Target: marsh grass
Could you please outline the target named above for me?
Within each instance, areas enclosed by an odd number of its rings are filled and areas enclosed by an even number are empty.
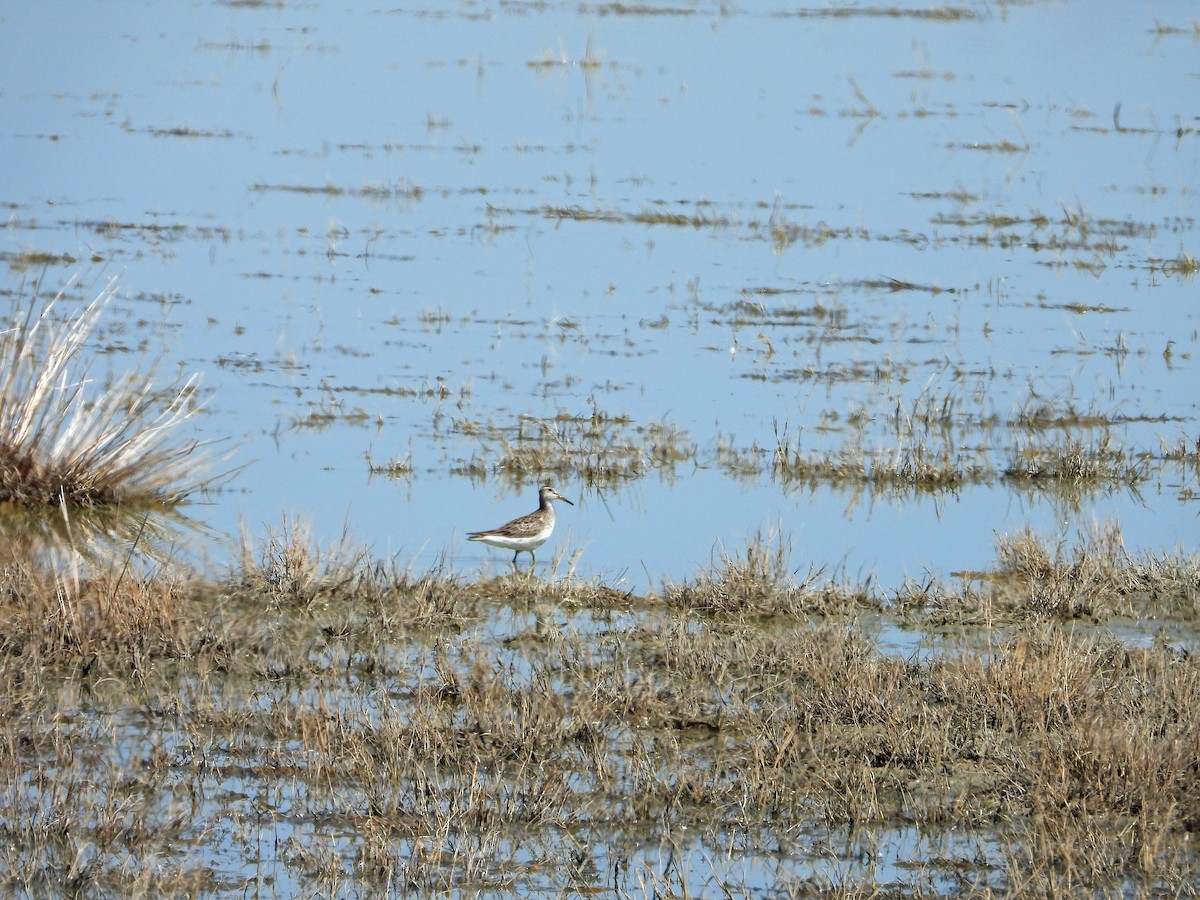
[[[342,425],[366,426],[378,421],[360,406],[350,407],[337,398],[323,397],[319,403],[310,404],[308,412],[303,415],[295,414],[290,417],[290,428],[294,430],[309,429],[320,431],[326,431]]]
[[[1050,544],[1030,531],[1002,537],[998,542],[993,601],[1023,617],[1106,621],[1118,618],[1166,617],[1190,620],[1199,612],[1200,573],[1195,560],[1178,556],[1149,554],[1135,560],[1126,553],[1121,530],[1111,524],[1097,528],[1069,547]]]
[[[651,472],[672,475],[679,464],[697,459],[698,448],[689,435],[666,421],[652,421],[641,425],[593,409],[591,415],[581,416],[562,415],[552,419],[522,418],[515,435],[498,428],[483,431],[486,456],[491,459],[494,472],[519,484],[549,476],[579,478],[589,484],[608,484],[637,479]]]
[[[969,398],[930,387],[910,400],[892,398],[893,409],[885,416],[868,416],[865,407],[853,409],[845,416],[827,415],[813,431],[812,450],[804,447],[804,433],[774,419],[772,439],[740,445],[733,435],[720,434],[703,448],[688,434],[666,419],[638,422],[594,408],[586,415],[561,414],[551,419],[520,417],[515,428],[466,420],[456,420],[454,430],[477,441],[480,448],[468,459],[457,461],[450,471],[481,481],[494,476],[520,487],[546,477],[579,479],[592,486],[619,486],[653,475],[669,480],[696,468],[714,467],[742,479],[755,480],[765,476],[788,491],[831,486],[854,494],[889,495],[954,493],[967,487],[1003,485],[1015,493],[1046,489],[1075,504],[1093,493],[1138,487],[1157,476],[1162,484],[1164,462],[1195,459],[1185,440],[1151,450],[1118,446],[1111,426],[1163,419],[1119,416],[1091,410],[1084,411],[1032,394],[1012,421],[1004,421],[975,395]],[[1079,428],[1103,429],[1092,440],[1072,433]],[[1191,496],[1186,481],[1178,488],[1182,499]],[[831,447],[828,438],[841,432],[840,442]],[[1005,426],[1018,432],[1007,441]]]
[[[993,473],[990,467],[967,460],[962,452],[953,450],[945,446],[935,449],[928,448],[924,441],[918,440],[877,459],[870,469],[870,480],[876,484],[904,486],[931,491],[953,489],[967,483],[982,483],[990,480]]]
[[[344,531],[340,539],[323,547],[314,540],[310,524],[284,516],[280,528],[268,528],[265,539],[258,545],[243,532],[237,569],[222,586],[224,596],[240,605],[265,606],[281,614],[297,609],[318,618],[330,633],[363,627],[365,617],[372,617],[369,627],[424,629],[459,626],[480,615],[468,602],[459,580],[442,557],[426,572],[418,574],[392,560],[372,560],[367,548],[358,544]]]
[[[58,254],[43,250],[29,248],[14,252],[0,252],[0,259],[7,263],[10,268],[16,271],[44,270],[50,266],[64,265],[68,266],[76,264],[77,260],[68,254]]]
[[[733,618],[805,617],[815,615],[846,614],[862,608],[868,601],[864,591],[827,581],[822,570],[811,567],[799,578],[800,569],[793,561],[793,546],[789,537],[779,530],[758,533],[748,539],[742,551],[731,554],[723,548],[717,548],[714,564],[696,579],[679,583],[667,582],[660,597],[670,607]]]
[[[1041,445],[1028,445],[1016,449],[1003,473],[1006,478],[1043,484],[1114,484],[1135,485],[1149,478],[1149,462],[1144,458],[1139,458],[1131,451],[1115,447],[1109,433],[1105,432],[1092,444],[1080,438],[1067,437],[1058,442]]]
[[[131,371],[100,382],[91,373],[91,342],[102,313],[116,292],[116,279],[109,279],[93,301],[72,315],[57,316],[71,282],[49,300],[43,299],[38,283],[29,296],[20,291],[8,312],[9,327],[0,333],[0,502],[30,507],[60,506],[66,508],[124,505],[173,505],[217,480],[213,460],[200,449],[200,442],[181,438],[182,427],[197,408],[197,379],[193,377],[162,390],[154,384],[155,361],[145,360]]]
[[[1185,436],[1180,436],[1173,444],[1168,442],[1166,438],[1160,438],[1160,455],[1162,459],[1177,462],[1195,462],[1200,461],[1200,438],[1195,439]]]
[[[1177,258],[1162,262],[1162,269],[1165,274],[1176,275],[1189,279],[1193,278],[1200,269],[1200,263],[1192,254],[1181,251]]]
[[[277,192],[313,195],[340,196],[346,195],[374,200],[410,200],[419,201],[425,194],[424,188],[401,180],[395,184],[373,183],[358,187],[343,187],[328,181],[325,185],[307,184],[271,184],[259,182],[250,185],[250,190],[256,192]]]
[[[544,206],[538,212],[547,219],[619,223],[628,222],[649,225],[665,225],[696,228],[727,228],[734,224],[732,220],[720,215],[711,215],[701,212],[690,213],[674,212],[664,209],[646,209],[632,213],[616,210],[587,209],[581,206]]]
[[[779,203],[772,205],[770,214],[765,220],[754,218],[744,221],[735,216],[722,213],[706,201],[685,205],[660,200],[654,207],[631,212],[617,208],[588,208],[581,206],[545,205],[525,212],[555,221],[598,222],[616,224],[630,223],[651,226],[669,226],[711,230],[715,232],[742,231],[750,238],[769,242],[775,254],[781,254],[798,244],[809,247],[820,247],[832,241],[856,238],[866,239],[870,237],[862,227],[835,227],[823,222],[811,225],[794,222]]]
[[[966,483],[986,483],[994,477],[994,471],[987,464],[970,459],[964,451],[954,450],[944,444],[938,448],[931,448],[924,439],[909,432],[900,446],[887,450],[869,450],[864,446],[861,434],[854,434],[836,451],[813,451],[806,453],[799,447],[799,436],[793,436],[784,425],[782,431],[777,422],[775,428],[776,446],[773,459],[772,474],[784,487],[813,486],[823,483],[863,485],[875,490],[943,491],[956,489]]]
[[[1130,559],[1115,530],[1091,536],[1076,547],[1051,546],[1029,534],[1003,540],[990,582],[997,620],[1009,603],[1014,626],[948,652],[899,657],[882,654],[869,632],[845,620],[864,607],[897,603],[871,589],[827,589],[818,573],[800,574],[789,537],[779,531],[756,535],[687,584],[641,599],[578,581],[566,550],[550,577],[468,581],[439,563],[423,575],[372,558],[349,538],[319,548],[305,527],[287,520],[258,542],[245,539],[230,573],[211,582],[160,572],[137,579],[117,569],[81,583],[79,597],[65,595],[29,566],[8,565],[0,573],[0,880],[5,892],[217,895],[267,884],[277,893],[305,894],[571,891],[636,896],[649,889],[696,894],[717,883],[734,894],[754,893],[765,879],[781,892],[807,894],[823,883],[832,895],[989,893],[1187,895],[1200,877],[1200,860],[1188,840],[1200,826],[1200,670],[1194,655],[1159,643],[1139,649],[1075,626],[1084,596],[1097,619],[1130,611],[1114,598],[1175,592],[1170,608],[1196,622],[1196,560]],[[973,847],[946,861],[917,854],[886,871],[840,845],[886,846],[914,826],[926,835],[951,834]],[[907,588],[911,609],[969,601],[928,584]],[[1029,601],[1040,584],[1076,602]]]

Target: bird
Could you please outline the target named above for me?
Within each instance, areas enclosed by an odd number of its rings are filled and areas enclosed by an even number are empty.
[[[536,561],[535,550],[548,540],[554,528],[556,516],[552,501],[560,500],[570,505],[575,505],[555,490],[549,483],[539,489],[539,508],[533,512],[515,519],[495,529],[467,534],[468,540],[478,541],[497,548],[514,550],[513,566],[516,570],[519,553],[528,552],[531,557],[531,570]]]

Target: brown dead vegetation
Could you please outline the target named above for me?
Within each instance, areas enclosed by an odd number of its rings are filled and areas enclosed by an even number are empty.
[[[302,527],[287,522],[256,545],[247,540],[234,570],[212,581],[161,569],[146,577],[115,569],[56,580],[30,560],[9,559],[0,574],[0,800],[7,891],[132,891],[194,895],[246,889],[265,877],[277,889],[315,892],[572,889],[634,895],[653,885],[680,893],[719,878],[737,892],[756,890],[738,866],[748,855],[775,854],[770,883],[804,894],[821,885],[844,894],[1057,893],[1066,889],[1141,895],[1190,892],[1200,872],[1189,838],[1200,825],[1200,672],[1191,653],[1163,643],[1132,647],[1085,623],[1154,613],[1195,621],[1200,566],[1193,559],[1129,558],[1112,528],[1071,547],[1052,547],[1028,533],[1001,539],[996,566],[973,588],[910,584],[895,597],[798,573],[786,535],[757,535],[693,580],[641,598],[565,575],[471,581],[439,565],[421,575],[374,560],[348,540],[317,548]],[[914,824],[926,832],[959,835],[962,849],[946,858],[911,858],[885,880],[847,859],[831,870],[811,842],[853,833],[882,843]],[[957,605],[960,620],[988,621],[957,647],[908,659],[882,653],[858,615],[886,609],[910,622],[950,621]],[[277,839],[268,855],[251,853],[265,824]]]

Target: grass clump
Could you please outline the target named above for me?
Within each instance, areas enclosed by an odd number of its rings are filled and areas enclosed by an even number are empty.
[[[920,620],[925,627],[948,625],[1026,626],[1032,622],[1076,626],[1101,634],[1113,630],[1162,639],[1173,632],[1190,642],[1200,610],[1200,559],[1176,553],[1129,554],[1119,525],[1108,523],[1089,530],[1073,542],[1047,538],[1027,529],[997,538],[995,563],[986,571],[966,574],[962,585],[956,588],[938,584],[913,585],[896,596],[897,607]]]
[[[1136,484],[1148,478],[1146,461],[1136,459],[1131,453],[1112,446],[1110,437],[1106,433],[1094,446],[1076,438],[1069,438],[1057,444],[1041,447],[1029,447],[1017,450],[1004,473],[1006,478],[1037,483],[1092,484]]]
[[[966,484],[989,482],[993,474],[989,466],[967,460],[963,452],[944,445],[939,449],[929,447],[922,438],[913,437],[892,450],[868,451],[857,434],[834,453],[804,452],[785,429],[782,433],[776,424],[776,447],[773,458],[772,474],[785,488],[799,485],[811,488],[819,484],[864,486],[872,491],[889,492],[925,491],[931,492],[952,491]]]
[[[1061,619],[1093,617],[1124,589],[1123,576],[1127,559],[1120,530],[1110,527],[1099,531],[1088,540],[1075,545],[1067,553],[1062,546],[1052,547],[1030,531],[1001,537],[998,542],[996,580],[1001,598],[1008,596],[1023,614],[1037,618],[1051,617]]]
[[[1122,534],[1118,526],[1110,524],[1097,528],[1067,549],[1061,543],[1053,545],[1028,530],[1001,537],[997,544],[997,566],[991,577],[995,588],[991,598],[995,610],[1007,610],[1018,618],[1069,620],[1082,618],[1103,621],[1115,618],[1141,618],[1149,615],[1193,619],[1200,609],[1200,562],[1193,558],[1153,554],[1135,558],[1126,551]]]
[[[390,560],[373,560],[368,551],[345,534],[330,546],[321,547],[313,538],[309,524],[284,516],[280,528],[268,527],[266,537],[257,542],[243,534],[237,569],[220,586],[221,595],[236,608],[249,609],[286,619],[299,611],[320,622],[327,633],[344,635],[352,631],[456,627],[476,616],[464,601],[466,595],[457,576],[440,559],[428,572],[418,575]]]
[[[73,315],[55,316],[70,282],[50,300],[42,302],[37,285],[28,298],[20,291],[8,312],[9,327],[0,333],[0,501],[33,508],[53,505],[69,508],[133,504],[174,505],[215,479],[210,459],[196,453],[198,442],[177,439],[180,427],[196,410],[197,377],[159,389],[154,384],[155,365],[140,366],[103,384],[90,377],[90,363],[84,358],[103,310],[116,292],[116,279],[110,279],[92,302]]]
[[[594,408],[589,416],[562,415],[550,420],[522,418],[517,433],[512,437],[494,428],[490,437],[496,442],[487,454],[495,459],[492,469],[497,473],[519,485],[532,478],[556,477],[581,479],[590,485],[611,484],[639,479],[654,471],[671,478],[679,465],[697,461],[698,449],[694,441],[686,432],[666,421],[653,421],[637,426],[622,416],[613,417]]]
[[[1164,272],[1185,277],[1191,279],[1200,269],[1200,263],[1192,254],[1183,251],[1173,260],[1165,261],[1162,267]]]
[[[9,562],[0,572],[0,673],[25,685],[36,683],[59,667],[90,669],[98,664],[98,671],[137,669],[153,659],[189,656],[203,640],[200,618],[189,619],[185,601],[192,588],[178,573],[159,572],[152,576],[136,575],[114,566],[85,579],[49,579],[39,567],[27,562]]]
[[[661,596],[668,606],[709,614],[737,618],[797,617],[850,612],[860,608],[868,601],[863,591],[836,585],[831,582],[821,583],[822,570],[811,568],[797,581],[798,569],[791,563],[792,547],[791,540],[781,532],[759,533],[749,538],[743,552],[731,555],[721,548],[718,561],[697,579],[678,584],[667,582]]]

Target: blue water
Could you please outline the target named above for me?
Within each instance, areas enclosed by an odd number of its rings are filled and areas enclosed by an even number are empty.
[[[1089,493],[1078,506],[994,483],[949,494],[876,496],[858,489],[787,490],[768,475],[775,425],[786,424],[807,451],[895,447],[888,415],[926,391],[1007,423],[1036,395],[1109,416],[1165,417],[1112,428],[1115,443],[1148,452],[1197,435],[1197,286],[1167,262],[1199,251],[1193,199],[1198,183],[1197,61],[1190,4],[1127,5],[962,3],[962,19],[858,14],[698,2],[663,5],[664,15],[618,14],[604,4],[125,4],[9,5],[0,22],[0,200],[6,212],[0,252],[40,251],[71,257],[46,272],[49,283],[82,271],[80,298],[115,273],[123,286],[108,322],[127,340],[166,340],[166,373],[201,371],[210,400],[195,432],[234,447],[235,479],[190,511],[220,532],[261,534],[285,512],[309,518],[323,541],[347,531],[380,554],[428,565],[443,551],[460,570],[503,570],[508,558],[463,538],[533,508],[537,486],[454,474],[473,459],[492,466],[500,449],[479,430],[565,415],[627,417],[633,429],[666,420],[700,448],[692,461],[599,490],[577,481],[556,485],[579,503],[561,510],[560,531],[541,555],[580,550],[579,571],[640,589],[689,576],[760,529],[781,528],[794,537],[795,561],[899,586],[904,574],[944,574],[988,563],[997,534],[1027,527],[1068,538],[1102,520],[1119,521],[1131,549],[1195,546],[1195,466],[1173,467],[1135,492]],[[718,436],[766,449],[767,471],[741,479],[714,462]],[[999,469],[1021,434],[1004,427],[954,438]],[[368,463],[412,456],[408,479],[371,476]],[[644,212],[697,217],[699,227],[634,222]],[[355,414],[324,429],[294,427],[315,411]],[[608,219],[579,221],[553,212],[576,207]],[[887,291],[888,278],[942,289]],[[3,278],[9,292],[30,274],[14,267]]]

